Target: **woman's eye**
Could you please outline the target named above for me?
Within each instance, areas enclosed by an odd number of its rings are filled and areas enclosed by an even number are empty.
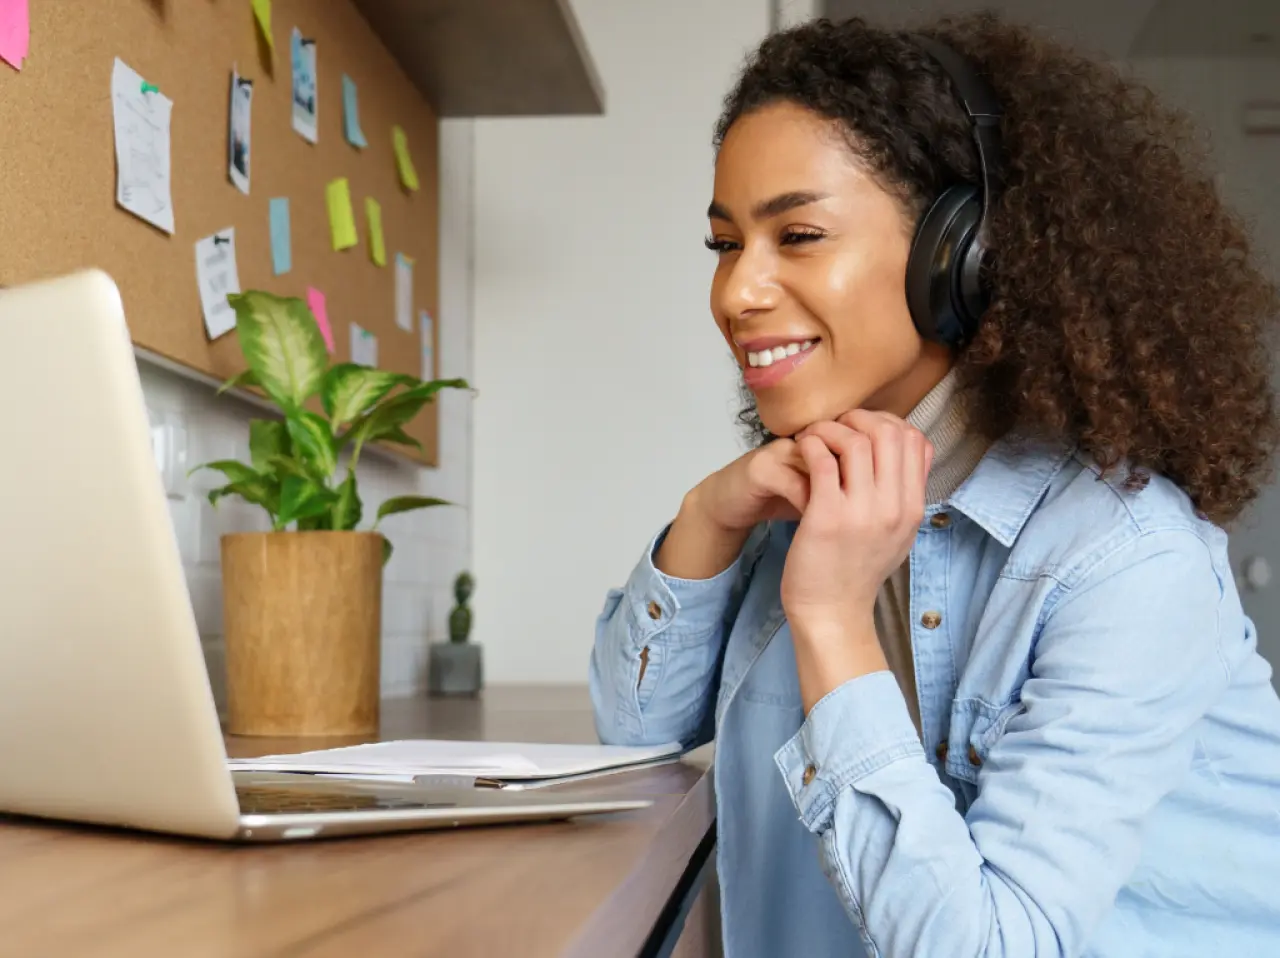
[[[738,248],[738,244],[732,241],[709,236],[704,239],[704,244],[706,248],[719,254],[731,251]]]
[[[781,245],[796,245],[815,241],[821,239],[825,234],[820,231],[806,230],[789,230],[783,234],[781,241]]]

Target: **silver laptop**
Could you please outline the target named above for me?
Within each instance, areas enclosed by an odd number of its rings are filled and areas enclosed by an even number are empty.
[[[256,773],[232,777],[163,488],[153,456],[147,413],[119,293],[109,276],[93,271],[0,292],[0,431],[4,461],[0,476],[0,812],[228,840],[257,841],[570,817],[645,807],[649,801],[601,800],[600,796],[417,787]]]

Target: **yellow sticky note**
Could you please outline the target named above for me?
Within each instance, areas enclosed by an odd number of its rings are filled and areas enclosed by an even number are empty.
[[[272,0],[250,0],[251,6],[260,29],[269,48],[274,52],[274,43],[271,24],[271,16]]]
[[[372,261],[379,267],[385,267],[386,263],[380,204],[372,198],[366,198],[366,210],[369,232],[370,256]]]
[[[358,240],[348,181],[346,178],[337,178],[326,185],[326,199],[331,230],[333,250],[341,250],[357,245]]]
[[[400,178],[403,185],[408,189],[414,191],[419,190],[419,181],[410,154],[406,135],[402,128],[398,126],[393,126],[393,146]]]

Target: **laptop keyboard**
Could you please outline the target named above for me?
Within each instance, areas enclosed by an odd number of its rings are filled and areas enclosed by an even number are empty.
[[[301,788],[243,784],[237,784],[236,790],[242,814],[317,813],[381,810],[405,810],[455,807],[456,803],[449,801],[434,801],[370,792],[357,792],[345,793]]]

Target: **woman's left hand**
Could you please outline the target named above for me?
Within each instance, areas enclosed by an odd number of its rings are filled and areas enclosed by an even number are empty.
[[[810,476],[810,497],[787,556],[781,587],[782,603],[797,642],[803,637],[848,637],[851,632],[864,633],[870,626],[875,599],[882,584],[908,556],[923,517],[926,481],[934,450],[922,433],[894,415],[855,409],[833,422],[814,423],[795,437]]]

